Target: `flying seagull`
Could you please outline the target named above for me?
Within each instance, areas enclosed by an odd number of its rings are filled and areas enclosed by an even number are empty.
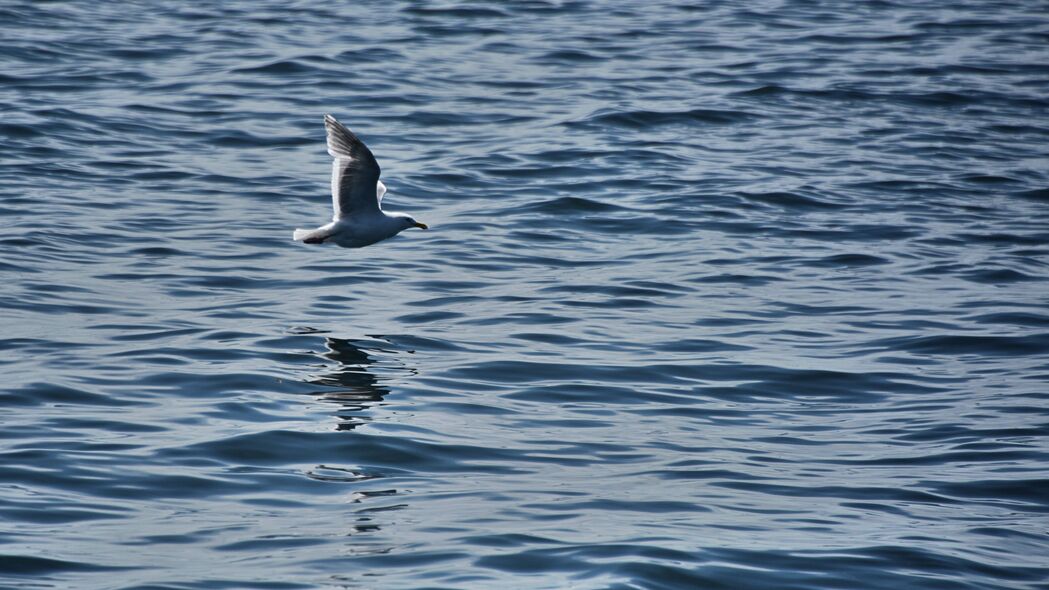
[[[389,238],[410,227],[429,229],[426,224],[418,222],[406,213],[383,211],[380,206],[387,187],[379,180],[380,167],[369,149],[356,135],[330,115],[326,114],[324,119],[327,136],[328,153],[334,158],[331,185],[334,213],[332,222],[313,230],[297,229],[293,232],[293,240],[310,244],[333,243],[344,248],[357,248],[367,246]]]

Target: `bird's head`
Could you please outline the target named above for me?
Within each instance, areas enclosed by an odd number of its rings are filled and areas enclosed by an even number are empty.
[[[428,229],[428,225],[424,223],[419,222],[410,216],[406,216],[402,218],[402,222],[404,225],[404,230],[412,227],[416,227],[424,230]]]

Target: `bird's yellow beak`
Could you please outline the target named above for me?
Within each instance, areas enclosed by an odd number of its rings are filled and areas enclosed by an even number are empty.
[[[428,230],[428,225],[424,223],[418,222],[416,222],[414,226],[424,230]]]

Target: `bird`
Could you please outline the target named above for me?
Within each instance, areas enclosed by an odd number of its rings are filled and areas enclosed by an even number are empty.
[[[379,180],[380,168],[370,149],[351,131],[330,114],[326,114],[324,120],[327,136],[327,151],[334,158],[331,181],[332,200],[334,212],[333,221],[313,230],[297,229],[293,232],[293,240],[309,244],[333,243],[343,248],[358,248],[371,245],[394,236],[406,229],[414,227],[426,230],[429,226],[416,220],[408,213],[382,211],[381,202],[387,190],[383,182]]]

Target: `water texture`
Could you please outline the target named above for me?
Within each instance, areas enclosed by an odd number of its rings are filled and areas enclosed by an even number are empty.
[[[0,587],[153,589],[448,588],[1049,589],[1049,16],[1042,2],[737,2],[534,0],[507,2],[14,2],[0,4]],[[384,205],[432,225],[363,250],[305,246],[289,240],[293,227],[315,227],[330,215],[322,116],[329,111],[358,132],[377,154],[389,192]]]

